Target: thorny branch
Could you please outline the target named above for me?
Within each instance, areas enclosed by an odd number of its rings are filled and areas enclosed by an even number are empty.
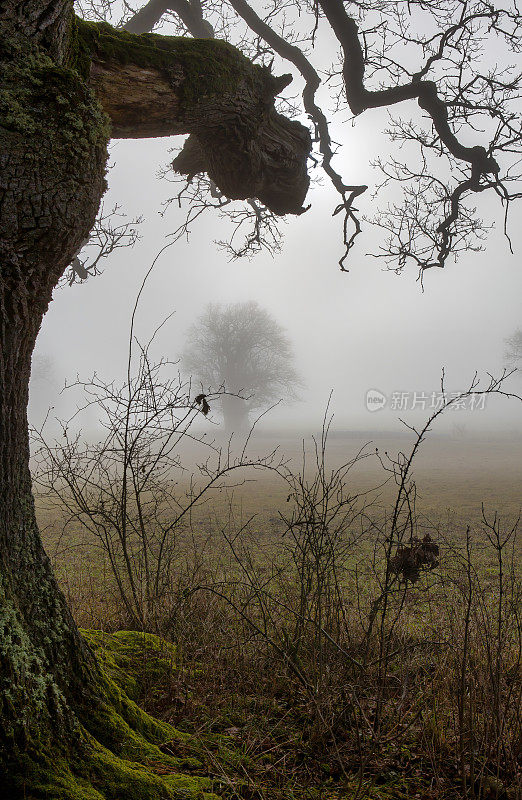
[[[181,380],[175,363],[153,356],[150,349],[159,327],[146,345],[136,342],[138,353],[133,369],[124,383],[103,380],[96,373],[87,381],[78,379],[65,387],[79,389],[82,396],[81,404],[73,416],[59,423],[60,439],[48,434],[45,425],[32,431],[35,464],[34,483],[53,504],[58,503],[64,513],[64,534],[70,525],[80,526],[101,548],[107,558],[121,600],[131,622],[142,627],[157,625],[157,611],[171,594],[171,568],[177,555],[176,538],[190,523],[191,517],[216,491],[241,485],[247,481],[249,470],[280,470],[285,462],[275,449],[260,457],[246,455],[246,444],[240,455],[233,455],[230,445],[221,447],[208,437],[208,421],[205,430],[194,429],[194,423],[202,415],[206,418],[214,402],[222,393],[195,395],[191,382]],[[97,436],[93,439],[85,439],[78,425],[87,409],[95,409],[99,415]],[[189,442],[205,454],[192,473],[183,464],[180,450]]]

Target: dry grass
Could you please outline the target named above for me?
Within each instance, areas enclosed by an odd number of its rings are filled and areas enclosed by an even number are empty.
[[[390,572],[387,544],[390,505],[397,490],[392,480],[383,486],[383,470],[376,459],[364,459],[349,472],[348,493],[355,496],[381,484],[381,488],[356,503],[373,502],[363,516],[354,516],[352,527],[317,558],[286,530],[279,513],[289,516],[288,486],[267,471],[229,492],[217,492],[177,534],[177,556],[158,628],[180,646],[184,664],[169,691],[150,700],[153,710],[189,731],[211,730],[225,733],[250,760],[238,797],[268,797],[319,789],[323,796],[420,797],[522,798],[521,547],[515,532],[504,542],[519,515],[522,480],[521,442],[514,439],[456,440],[440,437],[427,441],[414,464],[418,491],[414,527],[420,536],[428,532],[440,547],[440,565],[413,584],[400,584]],[[80,528],[63,535],[57,513],[38,507],[44,538],[76,617],[83,626],[113,629],[127,625],[103,552],[95,548]],[[329,440],[328,461],[335,468],[354,455],[367,440],[350,437]],[[407,448],[408,440],[380,438],[369,447],[393,453]],[[300,444],[283,440],[280,445],[295,469],[300,467]],[[258,439],[252,447],[269,450],[275,442]],[[500,524],[489,514],[497,509],[501,516]],[[231,787],[237,776],[223,776]]]

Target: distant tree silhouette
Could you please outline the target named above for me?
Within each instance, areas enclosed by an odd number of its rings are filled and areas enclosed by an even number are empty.
[[[195,324],[189,329],[187,345],[183,358],[184,366],[205,389],[223,387],[228,394],[223,395],[221,402],[225,426],[228,432],[244,430],[248,427],[250,413],[265,408],[276,400],[293,401],[297,400],[296,389],[303,383],[292,365],[293,356],[291,344],[282,326],[265,310],[255,302],[243,302],[224,306],[210,304]]]

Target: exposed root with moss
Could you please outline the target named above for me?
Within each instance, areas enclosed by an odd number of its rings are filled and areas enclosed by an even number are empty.
[[[111,634],[95,631],[84,631],[85,638],[97,654],[103,676],[98,706],[84,712],[76,732],[76,738],[66,751],[49,753],[38,749],[38,743],[32,741],[24,754],[18,753],[16,770],[12,767],[4,785],[9,798],[31,800],[178,800],[212,800],[217,797],[212,777],[206,776],[203,762],[198,758],[202,753],[198,740],[147,714],[135,703],[154,685],[164,683],[176,666],[176,649],[153,635],[128,631]],[[178,742],[185,755],[177,758],[164,750],[174,751],[172,744]],[[233,754],[222,745],[219,756],[225,760],[234,760]],[[213,737],[212,746],[219,746]],[[169,742],[172,747],[161,747]]]

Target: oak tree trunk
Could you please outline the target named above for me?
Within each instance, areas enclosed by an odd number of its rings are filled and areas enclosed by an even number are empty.
[[[2,4],[3,28],[0,69],[0,238],[0,772],[5,787],[22,756],[72,737],[81,708],[92,698],[97,670],[95,659],[81,637],[54,577],[39,536],[31,491],[27,414],[28,392],[32,353],[42,319],[51,299],[52,289],[91,228],[104,189],[107,125],[97,103],[76,73],[66,68],[73,17],[68,3],[27,2],[23,5],[13,0]]]
[[[143,136],[185,132],[196,135],[206,166],[233,197],[261,194],[281,213],[300,211],[307,189],[306,162],[310,139],[304,128],[277,115],[272,106],[277,86],[269,73],[262,73],[228,45],[117,33],[105,25],[76,24],[70,0],[4,0],[0,7],[0,789],[10,798],[33,796],[19,776],[27,759],[71,744],[83,723],[87,728],[96,706],[100,675],[97,662],[78,631],[54,577],[38,531],[31,488],[27,418],[28,390],[32,350],[54,286],[92,228],[103,190],[109,122],[102,105],[120,135]],[[143,113],[144,89],[150,106]],[[233,162],[232,174],[227,174],[227,159]],[[200,46],[207,46],[199,61]]]

